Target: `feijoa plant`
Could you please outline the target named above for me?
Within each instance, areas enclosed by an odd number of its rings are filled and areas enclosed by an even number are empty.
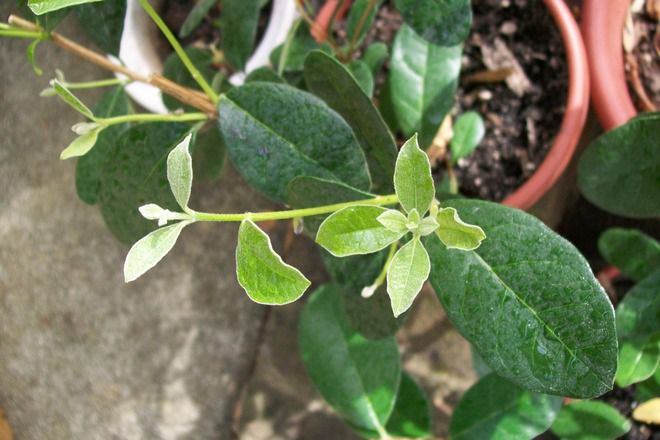
[[[310,34],[312,11],[308,2],[296,1],[302,17],[271,56],[272,66],[250,72],[244,85],[234,87],[211,67],[241,70],[252,47],[261,0],[223,1],[225,42],[211,50],[183,47],[147,0],[138,0],[172,45],[175,55],[166,62],[165,75],[142,76],[52,31],[55,22],[69,11],[109,23],[96,38],[100,48],[116,55],[126,6],[125,1],[29,0],[23,11],[36,14],[36,23],[13,16],[0,29],[0,35],[31,39],[28,56],[33,63],[36,44],[46,39],[127,78],[75,83],[60,74],[42,94],[59,96],[85,119],[73,128],[78,137],[60,154],[62,159],[77,157],[76,184],[81,200],[98,205],[109,228],[120,240],[132,244],[123,268],[127,283],[145,274],[172,250],[184,229],[201,222],[239,222],[236,252],[236,277],[250,299],[260,304],[283,305],[300,299],[312,285],[308,279],[279,256],[259,222],[285,220],[315,239],[334,282],[313,288],[300,317],[298,343],[309,376],[328,403],[358,433],[368,438],[430,437],[429,405],[421,388],[402,369],[395,335],[427,279],[433,287],[453,324],[469,340],[493,373],[483,387],[495,393],[507,379],[518,388],[505,394],[506,401],[528,411],[533,428],[521,430],[526,437],[550,425],[559,397],[593,398],[612,388],[617,364],[617,342],[613,307],[584,259],[572,245],[529,214],[494,203],[458,198],[439,201],[426,151],[451,114],[459,74],[462,43],[471,25],[470,0],[399,0],[395,3],[405,20],[392,45],[386,85],[379,90],[375,80],[391,48],[380,42],[358,50],[381,2],[357,0],[348,13],[346,43],[315,41]],[[273,212],[211,213],[194,210],[193,177],[219,175],[226,154],[245,180],[262,194],[288,209]],[[457,118],[449,144],[448,169],[477,146],[485,130],[479,115],[469,112]],[[135,114],[123,87],[130,81],[144,81],[163,90],[172,114]],[[92,109],[73,93],[77,88],[113,86]],[[188,33],[215,2],[199,0],[180,32]],[[458,422],[458,437],[473,432],[470,421]],[[407,140],[399,150],[393,131]],[[231,31],[239,16],[245,26]],[[378,91],[380,107],[371,98]]]

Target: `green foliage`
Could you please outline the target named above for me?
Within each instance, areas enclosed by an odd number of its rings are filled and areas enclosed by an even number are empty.
[[[395,3],[402,15],[406,24],[410,26],[420,36],[431,43],[441,46],[451,46],[461,43],[468,36],[472,22],[471,0],[396,0]]]
[[[584,398],[597,396],[612,388],[617,359],[617,344],[612,306],[584,259],[574,247],[534,217],[521,211],[489,202],[470,200],[449,200],[443,205],[455,208],[466,221],[478,224],[489,238],[475,251],[448,250],[435,235],[429,236],[425,242],[432,264],[430,280],[444,307],[450,320],[475,347],[490,367],[497,373],[521,387],[531,391]]]
[[[452,440],[481,440],[485,439],[498,440],[526,440],[531,439],[547,430],[553,422],[561,406],[561,398],[523,390],[495,374],[491,373],[482,378],[466,392],[456,408],[450,421],[449,429]]]
[[[362,42],[367,32],[371,27],[382,0],[377,0],[371,10],[367,12],[368,7],[371,0],[356,0],[351,7],[346,22],[346,39],[350,42],[354,42],[356,47]],[[359,33],[358,32],[358,26],[360,26]]]
[[[445,47],[436,46],[419,37],[410,27],[403,25],[399,30],[395,38],[390,66],[389,90],[393,113],[402,132],[407,136],[419,131],[419,142],[424,147],[430,145],[442,121],[453,105],[460,71],[462,48],[461,44]]]
[[[119,56],[119,51],[121,38],[123,31],[127,5],[126,0],[106,0],[104,1],[82,4],[74,9],[78,16],[80,25],[89,37],[104,51],[115,56]]]
[[[641,280],[660,268],[660,242],[638,230],[618,228],[611,228],[604,232],[600,237],[598,243],[599,252],[607,262],[618,268],[624,273],[633,279],[637,281]]]
[[[102,168],[108,159],[114,143],[128,127],[128,124],[116,124],[106,128],[100,133],[92,150],[78,160],[76,171],[76,187],[79,198],[90,205],[97,202],[100,189],[100,176]],[[104,94],[94,109],[94,114],[101,118],[117,116],[127,113],[129,104],[127,95],[122,87],[116,87]]]
[[[318,49],[331,54],[331,49],[327,43],[320,44],[311,36],[309,28],[306,23],[302,22],[297,25],[299,26],[293,28],[294,33],[286,51],[284,51],[286,43],[280,45],[274,49],[270,56],[270,61],[274,68],[279,72],[299,72],[303,70],[305,59],[310,52]]]
[[[254,82],[232,90],[221,99],[219,107],[220,128],[232,162],[249,183],[271,199],[278,201],[285,201],[287,185],[297,176],[314,176],[347,184],[361,190],[368,190],[371,183],[365,157],[349,125],[323,102],[310,94],[282,84]]]
[[[430,262],[428,253],[420,241],[419,236],[415,237],[398,250],[393,259],[389,267],[387,274],[387,292],[390,297],[394,316],[398,317],[410,307],[429,275],[430,269]]]
[[[387,249],[371,254],[359,255],[344,257],[336,257],[321,248],[320,250],[322,259],[326,270],[336,283],[345,287],[352,293],[359,293],[364,287],[369,285],[374,281],[381,271],[386,260],[388,253]]]
[[[189,151],[189,145],[193,134],[188,134],[184,140],[180,143],[168,154],[167,161],[167,178],[172,192],[179,205],[183,210],[187,210],[192,188],[193,175],[192,158]]]
[[[481,243],[486,237],[484,231],[478,226],[467,224],[461,220],[456,209],[449,207],[447,208],[441,208],[438,213],[437,218],[439,226],[435,232],[442,243],[449,249],[473,250],[479,247]]]
[[[640,403],[653,399],[660,395],[660,368],[657,368],[653,376],[643,382],[638,383],[635,388],[635,399]]]
[[[619,363],[616,376],[616,382],[619,387],[624,388],[630,385],[646,380],[654,374],[660,364],[660,333],[654,337],[643,337],[628,339],[620,342],[619,351]]]
[[[102,0],[28,0],[28,5],[32,12],[36,15],[42,15],[65,8],[71,7],[72,6],[101,1]]]
[[[60,154],[60,160],[65,160],[70,158],[83,156],[89,152],[93,148],[96,143],[97,139],[103,128],[102,126],[97,126],[83,133],[67,146]]]
[[[242,221],[239,230],[236,254],[237,277],[240,284],[252,300],[260,304],[277,305],[283,305],[298,300],[311,283],[299,270],[283,262],[281,258],[273,249],[268,235],[260,229],[251,221],[247,219]]]
[[[578,170],[578,184],[583,195],[591,202],[602,209],[624,217],[643,218],[660,217],[660,149],[657,144],[657,134],[660,130],[660,113],[642,114],[620,127],[607,132],[590,144],[580,159]]]
[[[563,406],[551,428],[552,432],[562,440],[612,440],[625,434],[629,431],[631,426],[630,422],[619,413],[616,409],[605,403],[598,401],[579,401]]]
[[[365,50],[361,60],[370,68],[373,77],[377,77],[383,65],[389,54],[389,49],[387,45],[381,42],[375,42],[368,46]]]
[[[357,83],[362,91],[370,98],[373,94],[375,85],[375,81],[370,69],[369,66],[360,60],[355,60],[350,62],[347,66],[354,79]]]
[[[46,30],[51,31],[71,12],[72,8],[66,8],[55,10],[55,11],[39,15],[34,14],[28,4],[28,0],[16,0],[19,15],[24,18],[34,21]]]
[[[386,423],[392,413],[401,377],[401,371],[398,348],[395,339],[391,337],[378,340],[368,340],[352,329],[342,305],[341,292],[335,285],[325,285],[315,291],[309,299],[300,317],[298,335],[298,344],[305,367],[313,383],[329,404],[353,427],[362,432],[376,432],[384,438]]]
[[[247,61],[252,51],[255,41],[258,21],[260,13],[260,0],[223,0],[222,5],[221,25],[222,33],[221,46],[227,60],[238,70],[244,70]]]
[[[394,176],[394,186],[401,205],[407,213],[414,209],[423,217],[428,212],[429,208],[435,197],[435,191],[430,166],[429,158],[419,147],[417,143],[417,136],[413,136],[410,140],[407,141],[401,149],[397,161]]]
[[[397,317],[393,316],[390,300],[384,287],[379,288],[372,296],[365,298],[359,294],[363,288],[352,289],[348,286],[342,286],[343,300],[344,308],[352,328],[363,336],[369,339],[376,340],[395,335],[398,330],[403,326],[407,318],[407,313]],[[380,270],[384,262],[384,258],[379,260],[380,264],[377,269]],[[373,281],[379,273],[376,273],[368,282]]]
[[[192,149],[194,174],[198,179],[213,178],[217,178],[221,175],[226,155],[226,149],[218,127],[216,121],[211,121],[196,129]]]
[[[474,151],[485,135],[485,126],[483,120],[479,114],[473,111],[462,114],[453,125],[453,136],[450,143],[451,160],[454,165],[462,158],[468,157]]]
[[[189,36],[195,28],[197,28],[211,8],[218,3],[218,0],[199,0],[191,10],[183,23],[179,32],[179,36],[182,38]]]
[[[163,69],[163,76],[180,85],[194,89],[201,90],[200,86],[190,73],[177,54],[174,52],[169,55],[164,64]],[[213,57],[211,51],[205,49],[191,48],[184,49],[193,64],[200,72],[206,81],[210,83],[216,74],[216,70],[213,66]],[[182,109],[185,111],[196,111],[193,107],[183,104],[171,96],[163,93],[162,97],[164,105],[170,110]]]
[[[61,82],[57,79],[53,79],[50,83],[52,88],[59,98],[63,100],[67,104],[75,110],[87,118],[93,120],[95,119],[94,115],[90,109],[81,101]]]
[[[266,82],[281,83],[281,84],[286,82],[273,70],[269,67],[261,67],[256,69],[249,73],[246,77],[245,82],[253,82],[257,81]]]
[[[351,127],[366,156],[376,192],[392,191],[392,178],[397,155],[397,148],[392,136],[380,115],[367,95],[363,91],[349,71],[332,57],[320,51],[312,51],[305,60],[305,77],[307,85],[310,91],[325,101],[330,107],[341,115]]]

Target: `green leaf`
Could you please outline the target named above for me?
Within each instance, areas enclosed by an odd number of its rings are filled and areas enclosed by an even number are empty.
[[[417,233],[422,237],[426,236],[436,231],[439,228],[439,224],[435,217],[428,216],[419,222],[419,225],[416,229]]]
[[[163,69],[163,76],[168,79],[183,86],[197,90],[201,90],[199,85],[192,76],[177,54],[174,52],[169,55],[164,64]],[[192,47],[184,49],[193,64],[200,72],[207,82],[211,83],[217,71],[213,66],[213,56],[210,50],[195,48]],[[164,93],[162,97],[165,106],[170,110],[198,111],[193,107],[183,104],[175,98]]]
[[[479,226],[467,224],[461,220],[456,209],[450,207],[440,209],[437,215],[437,219],[439,227],[435,232],[444,245],[449,249],[457,249],[469,251],[478,248],[486,237],[485,233]]]
[[[631,338],[636,338],[642,336],[653,336],[660,333],[660,270],[658,270],[641,281],[627,293],[617,307],[616,314],[616,328],[620,340],[625,340]]]
[[[28,5],[32,12],[36,15],[40,15],[44,14],[72,6],[88,3],[97,2],[102,0],[28,0]]]
[[[404,233],[408,232],[408,218],[404,214],[397,210],[392,209],[388,209],[378,216],[377,219],[379,223],[389,230],[396,233]]]
[[[247,75],[245,81],[246,83],[259,81],[264,82],[270,82],[284,84],[285,82],[276,72],[269,67],[261,67],[254,70]]]
[[[601,235],[598,241],[599,252],[607,262],[617,267],[624,273],[637,281],[644,278],[660,268],[660,242],[638,230],[618,228],[610,228]]]
[[[299,321],[298,344],[305,367],[313,383],[324,398],[342,418],[359,430],[376,431],[381,438],[385,436],[385,425],[392,412],[401,377],[399,353],[395,339],[391,337],[375,340],[368,340],[353,330],[350,326],[342,305],[341,292],[335,285],[325,285],[315,291],[306,304]]]
[[[256,36],[257,26],[260,14],[260,0],[223,0],[222,5],[221,26],[222,32],[221,47],[228,61],[238,70],[244,70],[247,61],[252,51]]]
[[[387,274],[387,291],[390,298],[393,312],[395,317],[399,316],[404,312],[409,309],[428,277],[430,272],[430,262],[428,253],[420,241],[419,237],[415,237],[398,250],[390,264]]]
[[[449,46],[459,44],[468,37],[472,23],[472,12],[470,0],[396,0],[396,6],[403,16],[405,23],[424,39],[432,43],[442,46]]]
[[[365,298],[360,295],[362,287],[353,290],[348,286],[342,286],[344,307],[351,326],[354,330],[369,339],[377,340],[386,337],[394,336],[399,329],[403,326],[409,314],[405,313],[399,317],[395,318],[391,311],[391,305],[384,286],[381,286],[372,296]],[[378,273],[369,281],[371,282],[377,277]],[[382,269],[382,263],[378,270]],[[355,258],[350,256],[348,259]]]
[[[578,168],[578,184],[582,193],[590,202],[607,211],[624,217],[643,218],[660,217],[660,149],[657,144],[657,134],[660,130],[660,113],[652,113],[639,116],[625,124],[604,134],[589,145],[580,160]]]
[[[64,160],[76,157],[80,157],[86,155],[95,145],[98,137],[104,127],[100,126],[79,136],[60,153],[60,160]]]
[[[600,401],[579,401],[563,406],[551,428],[552,433],[564,440],[612,440],[625,434],[631,429],[631,423],[613,407]]]
[[[574,246],[551,230],[536,218],[521,211],[485,201],[458,199],[444,202],[444,206],[456,208],[466,222],[478,224],[488,237],[477,250],[471,251],[447,249],[434,234],[424,240],[432,262],[430,282],[438,295],[450,320],[467,340],[473,344],[487,363],[495,372],[523,388],[537,392],[583,398],[595,397],[611,389],[617,364],[617,344],[612,305],[585,260]]]
[[[350,72],[340,63],[330,56],[320,51],[314,51],[305,59],[305,77],[308,89],[324,100],[329,106],[340,114],[352,128],[366,156],[374,185],[374,190],[378,192],[390,192],[392,188],[392,180],[397,154],[397,148],[391,133],[370,99],[362,90]]]
[[[359,60],[355,60],[346,65],[355,80],[364,94],[371,98],[373,96],[374,86],[374,78],[368,66],[363,62]]]
[[[68,8],[61,9],[48,13],[36,16],[28,6],[28,0],[16,0],[16,5],[18,10],[18,14],[22,17],[34,21],[46,30],[49,31],[53,30],[69,13],[72,10]]]
[[[32,67],[36,75],[39,76],[43,75],[43,70],[36,64],[35,55],[36,49],[40,43],[45,40],[38,38],[30,43],[26,50],[26,54],[28,61]]]
[[[74,9],[79,19],[78,21],[81,27],[92,40],[104,51],[119,57],[119,51],[121,38],[124,28],[124,22],[127,6],[126,0],[106,0],[95,3],[80,5]]]
[[[196,180],[210,179],[217,178],[221,175],[223,169],[226,153],[225,147],[216,120],[205,124],[197,131],[193,140],[192,150],[193,164],[193,174]]]
[[[57,95],[66,103],[74,109],[89,119],[94,120],[94,116],[91,110],[77,98],[74,94],[70,92],[68,88],[58,80],[56,79],[50,81],[51,86]]]
[[[184,38],[190,35],[193,30],[197,28],[211,8],[218,3],[218,0],[199,0],[191,10],[184,21],[179,32],[180,38]]]
[[[154,223],[143,218],[137,209],[148,203],[154,203],[166,209],[179,210],[178,205],[171,192],[167,178],[166,161],[169,151],[180,142],[190,129],[189,125],[174,123],[144,123],[130,128],[115,140],[107,156],[113,159],[105,161],[101,174],[99,198],[102,214],[109,229],[121,242],[132,243],[155,229]]]
[[[427,42],[416,34],[410,27],[402,25],[395,38],[390,66],[391,71],[389,81],[391,100],[398,124],[405,136],[408,137],[419,131],[420,143],[423,147],[430,145],[442,121],[453,105],[461,66],[462,45],[440,47]]]
[[[78,160],[76,170],[76,187],[79,198],[90,205],[97,202],[100,189],[100,177],[103,166],[106,161],[115,142],[128,127],[127,123],[122,124],[114,124],[106,128],[100,133],[92,150]],[[104,94],[94,109],[94,114],[101,118],[105,118],[122,115],[128,113],[128,98],[123,87],[116,87]]]
[[[468,157],[476,148],[483,138],[485,133],[485,126],[482,118],[477,112],[471,111],[463,114],[457,119],[453,126],[453,136],[450,143],[451,157],[451,161],[455,164],[462,158]]]
[[[470,439],[479,440],[487,439],[494,440],[526,440],[534,438],[548,429],[552,423],[560,409],[562,400],[557,397],[525,391],[495,374],[491,373],[482,378],[466,392],[455,409],[450,421],[449,430],[452,440],[466,440]]]
[[[415,135],[404,144],[400,151],[396,162],[396,166],[394,176],[394,186],[401,205],[408,213],[415,208],[421,217],[425,215],[434,199],[435,192],[429,159],[427,155],[419,147],[417,141],[417,136]]]
[[[635,399],[640,403],[653,399],[660,395],[660,368],[657,368],[653,376],[645,381],[637,384],[635,388]]]
[[[238,245],[236,249],[236,261],[238,281],[251,299],[259,304],[276,305],[290,304],[300,298],[311,283],[299,270],[283,262],[280,256],[274,251],[269,237],[250,220],[246,219],[241,222],[238,237]]]
[[[286,203],[294,209],[308,208],[352,201],[366,200],[376,196],[367,192],[361,191],[339,182],[307,176],[300,176],[293,179],[289,184],[287,188]],[[303,221],[305,230],[315,236],[319,227],[328,215],[313,216],[305,217]]]
[[[629,339],[621,342],[619,348],[619,363],[616,378],[616,382],[619,387],[624,388],[630,385],[646,380],[654,374],[660,363],[660,333],[654,337],[645,337]]]
[[[183,221],[157,229],[141,239],[132,246],[127,255],[124,265],[124,277],[126,283],[134,281],[156,265],[167,255],[174,246],[180,234],[184,227],[191,223],[191,221]]]
[[[363,19],[364,14],[366,13],[372,0],[356,0],[351,7],[346,22],[346,40],[349,42],[355,42],[355,47],[359,47],[367,32],[371,27],[382,0],[375,1],[365,18]],[[361,26],[359,34],[357,34],[358,26]]]
[[[473,370],[474,370],[478,378],[482,378],[492,372],[492,370],[485,362],[474,346],[470,345]]]
[[[335,212],[331,215],[321,224],[316,237],[316,242],[334,255],[340,257],[372,253],[383,249],[401,238],[405,233],[399,233],[391,231],[384,227],[377,219],[387,209],[378,206],[362,205],[355,205]]]
[[[364,155],[348,124],[322,101],[310,94],[286,85],[261,82],[255,82],[231,90],[220,100],[219,111],[220,127],[230,158],[239,171],[250,184],[274,201],[285,201],[288,182],[299,176],[312,176],[344,183],[361,190],[369,190],[370,178]]]
[[[343,287],[349,292],[359,298],[360,301],[366,301],[359,295],[363,288],[372,284],[381,272],[389,252],[388,248],[375,253],[343,257],[336,257],[324,250],[320,249],[323,262],[326,269],[329,274],[335,282]],[[387,302],[387,315],[392,316],[389,312],[389,299]]]
[[[283,72],[299,72],[303,70],[306,57],[310,52],[318,49],[327,53],[332,53],[330,46],[326,43],[320,45],[311,35],[309,28],[306,23],[302,22],[297,27],[285,58]],[[274,69],[279,71],[284,43],[275,48],[270,55],[270,61]]]
[[[373,77],[377,77],[377,76],[389,54],[389,50],[388,46],[384,43],[380,42],[375,42],[365,49],[364,53],[361,59],[370,69]]]
[[[192,188],[193,175],[192,158],[189,151],[189,147],[193,133],[189,133],[168,155],[167,162],[167,177],[173,194],[179,205],[183,210],[187,210]]]

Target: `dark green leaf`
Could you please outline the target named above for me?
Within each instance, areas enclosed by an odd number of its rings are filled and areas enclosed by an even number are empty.
[[[274,71],[268,67],[261,67],[254,70],[248,74],[245,80],[246,83],[259,81],[263,82],[284,83],[286,82]]]
[[[641,281],[632,289],[628,291],[623,300],[617,305],[616,322],[616,327],[619,338],[621,340],[643,336],[652,336],[660,332],[660,270],[658,270]]]
[[[389,83],[392,103],[400,128],[407,138],[419,131],[420,145],[424,148],[430,144],[445,116],[453,105],[461,64],[462,45],[442,47],[431,44],[418,36],[410,27],[403,25],[398,32],[394,42]]]
[[[149,203],[154,203],[166,209],[178,211],[179,207],[170,190],[166,172],[166,159],[168,154],[183,138],[190,129],[189,125],[174,123],[146,123],[129,128],[119,138],[114,140],[112,147],[107,156],[110,160],[106,160],[101,172],[99,197],[102,215],[111,232],[123,243],[133,243],[156,228],[155,222],[144,219],[138,211],[139,207]]]
[[[470,345],[471,352],[472,364],[474,370],[478,378],[482,378],[492,372],[492,370],[485,362],[474,346]]]
[[[375,42],[365,49],[365,51],[361,59],[370,68],[373,77],[377,77],[383,65],[389,54],[388,46],[384,43],[380,42]]]
[[[89,37],[104,51],[119,57],[119,51],[121,38],[123,31],[127,5],[125,0],[106,0],[101,2],[82,5],[75,8],[76,13],[78,16],[80,25]]]
[[[641,383],[637,384],[635,388],[635,399],[640,403],[647,401],[660,396],[660,368],[655,370],[654,376]]]
[[[298,344],[305,367],[312,381],[328,403],[350,424],[360,430],[378,432],[381,437],[385,436],[385,425],[392,412],[401,377],[400,359],[396,342],[393,336],[375,341],[366,339],[351,328],[343,307],[339,287],[332,285],[325,285],[313,293],[307,303],[300,317],[298,336]]]
[[[287,185],[297,176],[313,176],[345,183],[358,189],[369,190],[370,178],[364,155],[349,126],[342,118],[319,99],[310,94],[282,84],[254,82],[232,90],[221,98],[219,108],[220,127],[231,160],[248,182],[272,200],[285,201]]]
[[[342,183],[308,176],[300,176],[293,179],[288,185],[287,190],[286,203],[294,209],[307,208],[344,202],[364,200],[376,197],[372,194],[358,190]],[[304,230],[315,236],[320,225],[327,216],[326,215],[304,217]]]
[[[408,314],[405,313],[397,318],[393,317],[390,301],[384,286],[380,288],[371,296],[367,298],[363,298],[360,293],[363,288],[353,289],[347,286],[343,286],[343,302],[346,313],[352,328],[359,333],[369,339],[380,339],[395,335],[399,328],[405,324]],[[384,258],[375,258],[382,261],[380,270],[384,262]],[[377,272],[374,278],[369,282],[373,282],[378,274]],[[356,257],[348,257],[349,260]],[[372,258],[373,254],[367,256]]]
[[[477,112],[471,111],[463,114],[457,119],[453,126],[453,136],[450,143],[451,155],[451,161],[455,164],[462,158],[468,157],[476,148],[483,138],[485,133],[485,128],[483,120]]]
[[[364,287],[371,285],[376,280],[382,269],[388,254],[387,249],[375,253],[363,255],[358,255],[347,257],[336,257],[321,248],[321,255],[326,269],[335,282],[341,285],[351,292],[355,292],[358,296]]]
[[[307,58],[305,62],[305,79],[310,90],[325,101],[332,108],[340,114],[350,125],[366,155],[376,192],[383,192],[392,191],[392,180],[397,154],[397,148],[392,136],[380,115],[369,98],[361,89],[349,71],[333,58],[320,51],[314,51]]]
[[[581,191],[588,200],[604,210],[626,217],[643,218],[660,216],[660,148],[658,148],[657,135],[660,131],[660,113],[653,113],[639,116],[624,125],[606,133],[591,143],[580,159],[578,170],[578,183]]]
[[[206,179],[212,179],[220,177],[223,167],[226,154],[225,148],[221,134],[216,121],[210,121],[202,126],[196,133],[192,145],[193,169],[195,177],[195,181]]]
[[[199,90],[200,88],[176,53],[172,52],[168,57],[165,62],[163,69],[163,76],[183,86]],[[200,72],[207,82],[212,82],[217,70],[212,65],[213,58],[212,54],[209,50],[194,48],[188,48],[184,50],[193,64]],[[183,109],[185,111],[198,111],[194,108],[183,104],[174,98],[166,94],[163,94],[163,102],[169,110]]]
[[[321,45],[312,37],[308,26],[303,22],[295,30],[295,34],[292,40],[285,58],[283,72],[302,72],[306,56],[312,51],[318,49],[331,54],[331,48],[325,43]],[[275,69],[279,71],[279,65],[281,61],[284,43],[274,49],[270,56],[270,60]]]
[[[218,0],[198,0],[195,5],[189,13],[181,27],[178,35],[182,38],[187,37],[202,21],[211,8],[218,3]]]
[[[71,12],[72,8],[67,8],[56,10],[56,11],[41,15],[36,16],[28,6],[28,0],[16,0],[16,4],[18,9],[18,14],[22,17],[34,21],[48,31],[52,30]]]
[[[360,88],[368,97],[372,97],[374,89],[374,78],[368,66],[363,62],[359,60],[354,60],[347,65],[347,67],[353,76],[355,81],[357,82]]]
[[[27,4],[31,10],[35,15],[42,15],[65,8],[86,3],[97,2],[102,0],[28,0]]]
[[[561,398],[526,391],[493,373],[481,379],[467,391],[455,409],[450,422],[449,430],[452,440],[465,440],[469,439],[480,440],[486,439],[493,440],[526,440],[531,439],[547,430],[553,422],[561,406]]]
[[[563,406],[551,428],[552,432],[563,440],[612,440],[621,436],[628,432],[631,426],[630,422],[625,418],[613,407],[603,402],[597,401],[579,401]]]
[[[449,46],[462,43],[469,34],[472,23],[472,12],[470,0],[396,0],[395,4],[403,16],[405,23],[414,29],[416,33],[429,42],[442,46]]]
[[[93,204],[97,202],[100,189],[100,176],[102,168],[108,159],[113,146],[122,133],[128,128],[128,124],[115,124],[104,129],[98,137],[94,148],[87,154],[79,159],[76,168],[76,187],[79,198],[86,203]],[[94,114],[101,118],[123,115],[128,112],[128,98],[123,87],[116,87],[103,95],[100,101],[94,108]]]
[[[534,217],[521,211],[489,202],[463,199],[446,201],[443,206],[455,207],[465,221],[481,226],[488,237],[476,251],[448,250],[433,234],[425,241],[432,263],[430,279],[451,321],[474,346],[494,371],[518,385],[531,391],[585,398],[597,396],[612,388],[617,361],[617,344],[612,306],[585,260],[573,246]]]
[[[222,6],[221,25],[222,33],[221,46],[228,61],[238,70],[244,70],[247,61],[252,51],[254,45],[260,12],[260,0],[222,0]]]
[[[641,280],[656,270],[660,269],[660,243],[656,240],[640,231],[631,229],[615,228],[610,228],[599,237],[598,246],[601,255],[611,264],[617,267],[624,273],[637,281]]]
[[[372,1],[374,0],[356,0],[351,7],[348,16],[346,24],[346,38],[350,43],[354,43],[354,47],[359,46],[367,32],[371,27],[379,7],[382,0]],[[368,10],[370,3],[373,3],[371,10]],[[358,26],[360,26],[359,35],[358,33]]]

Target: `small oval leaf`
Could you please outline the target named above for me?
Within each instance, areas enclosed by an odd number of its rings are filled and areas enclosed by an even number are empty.
[[[416,209],[419,215],[423,217],[428,210],[435,197],[435,190],[428,156],[419,147],[417,141],[417,136],[415,135],[404,144],[399,153],[396,163],[394,175],[394,184],[397,196],[402,207],[408,212]]]
[[[191,192],[193,177],[192,158],[189,151],[189,147],[192,136],[190,132],[169,154],[167,160],[167,176],[172,192],[180,207],[185,210],[188,208],[188,203]]]
[[[83,103],[63,84],[59,80],[55,79],[50,81],[51,86],[57,95],[66,103],[74,109],[83,115],[90,119],[94,120],[94,116],[91,110]]]
[[[451,161],[455,164],[459,160],[468,156],[474,151],[484,137],[485,131],[485,126],[482,118],[477,112],[471,111],[463,114],[457,119],[453,126],[453,136],[450,143],[451,157]]]
[[[387,291],[391,301],[392,310],[395,317],[397,317],[409,309],[429,275],[430,269],[430,262],[428,253],[417,236],[400,248],[397,252],[391,262],[387,274]]]
[[[563,440],[582,440],[586,438],[593,440],[612,440],[624,435],[630,430],[632,424],[613,407],[601,401],[579,401],[563,406],[551,428],[552,432]]]
[[[450,207],[439,209],[437,217],[439,228],[435,231],[438,237],[448,249],[473,250],[478,248],[486,237],[483,229],[478,226],[465,223],[460,218],[456,209]]]
[[[60,160],[64,160],[75,157],[80,157],[86,155],[93,148],[97,141],[97,139],[104,127],[99,127],[79,136],[60,153]]]
[[[406,23],[410,26],[423,38],[432,43],[442,46],[451,46],[462,42],[468,36],[472,23],[471,0],[396,0],[396,6],[401,13]]]

